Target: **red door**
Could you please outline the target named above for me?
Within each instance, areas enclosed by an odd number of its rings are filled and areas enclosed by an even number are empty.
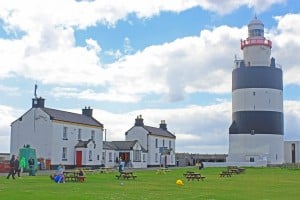
[[[77,167],[81,167],[82,165],[82,151],[76,151],[76,165]]]

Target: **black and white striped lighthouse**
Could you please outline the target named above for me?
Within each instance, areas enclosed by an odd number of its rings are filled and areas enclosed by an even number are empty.
[[[275,64],[275,59],[270,57],[271,54],[272,42],[264,37],[264,24],[255,17],[248,25],[248,38],[245,40],[241,40],[241,49],[243,52],[243,60],[235,60],[235,66],[232,72],[232,123],[229,129],[229,149],[227,162],[256,162],[263,161],[269,164],[282,164],[284,159],[284,146],[283,137],[284,133],[283,112],[283,92],[282,69]]]

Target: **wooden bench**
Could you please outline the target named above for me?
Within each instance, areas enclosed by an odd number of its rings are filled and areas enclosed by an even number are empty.
[[[119,179],[121,178],[126,179],[127,179],[127,180],[131,178],[134,179],[138,177],[132,173],[134,172],[122,172],[118,175],[115,176]]]
[[[100,167],[98,171],[101,173],[109,173],[114,172],[115,169],[111,167],[101,167],[101,169]]]
[[[230,171],[234,174],[239,174],[244,172],[245,170],[245,168],[241,168],[236,166],[229,166],[228,165],[227,170]]]
[[[201,178],[202,182],[205,178],[205,176],[203,176],[199,173],[189,173],[184,176],[186,177],[188,181],[193,180],[198,180],[198,182]]]
[[[65,182],[73,181],[74,182],[84,182],[86,178],[87,177],[80,175],[82,176],[80,176],[78,171],[66,171],[68,172],[64,172],[64,176]]]
[[[156,170],[156,174],[167,174],[165,173],[169,172],[171,171],[167,168],[160,168]]]
[[[232,172],[228,171],[223,171],[218,175],[221,177],[231,177],[232,176]]]
[[[85,176],[77,176],[77,181],[80,182],[84,182],[86,178]]]
[[[71,176],[66,176],[64,177],[65,181],[65,182],[74,181],[74,182],[77,181],[77,177],[72,175],[73,176],[69,175]]]

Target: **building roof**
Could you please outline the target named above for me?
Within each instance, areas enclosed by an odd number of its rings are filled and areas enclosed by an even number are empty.
[[[116,150],[116,151],[125,150],[132,150],[134,145],[139,141],[135,140],[133,141],[103,141],[103,149]],[[147,151],[142,147],[141,145],[142,151]]]
[[[176,136],[167,130],[162,129],[162,128],[153,127],[149,126],[143,126],[148,132],[150,135],[154,135],[163,137],[176,138]]]
[[[96,142],[91,139],[87,140],[89,141],[83,141],[79,140],[77,144],[76,143],[75,148],[87,148],[88,143],[92,142],[91,141],[95,144],[93,145],[97,145],[94,143]]]
[[[67,122],[69,122],[81,124],[95,126],[99,127],[103,127],[103,124],[99,122],[95,119],[92,117],[87,116],[85,115],[74,113],[59,110],[43,107],[45,108],[40,108],[49,115],[51,120],[57,120]]]

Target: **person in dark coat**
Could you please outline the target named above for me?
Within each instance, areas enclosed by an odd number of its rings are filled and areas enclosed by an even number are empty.
[[[17,174],[19,178],[20,176],[20,171],[21,171],[20,167],[20,163],[18,157],[18,156],[15,157],[14,166],[14,171],[15,169],[14,174],[15,176]]]
[[[11,159],[10,160],[10,170],[8,175],[7,178],[8,180],[10,177],[11,175],[14,180],[15,178],[14,174],[15,172],[15,167],[14,169],[15,165],[15,155],[12,155]]]
[[[34,166],[35,162],[33,158],[31,156],[29,160],[28,159],[29,171],[29,176],[34,176],[35,175],[34,172]]]

